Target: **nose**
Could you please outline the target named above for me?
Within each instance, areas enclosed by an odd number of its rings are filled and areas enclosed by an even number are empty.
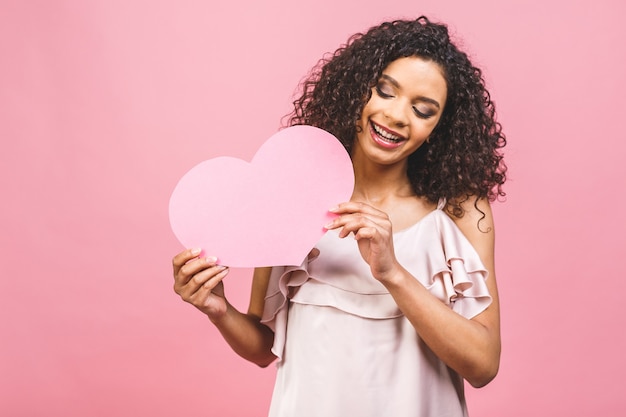
[[[402,99],[396,98],[395,100],[391,100],[387,102],[388,105],[384,108],[383,115],[391,122],[389,123],[398,126],[405,126],[408,122],[408,117],[407,112],[411,106],[404,103]]]

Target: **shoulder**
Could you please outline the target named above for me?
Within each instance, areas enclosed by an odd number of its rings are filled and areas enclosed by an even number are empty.
[[[463,212],[462,216],[458,217],[452,213],[451,205],[449,204],[443,209],[461,229],[468,228],[469,233],[471,228],[476,229],[477,232],[488,233],[492,231],[494,226],[492,210],[489,201],[485,198],[479,198],[470,196],[467,200],[460,202],[460,206]]]
[[[495,226],[491,206],[489,202],[486,198],[481,198],[472,197],[460,203],[464,214],[460,217],[451,214],[447,207],[444,210],[479,253],[484,262],[486,257],[489,258],[493,257],[494,244],[495,238]]]

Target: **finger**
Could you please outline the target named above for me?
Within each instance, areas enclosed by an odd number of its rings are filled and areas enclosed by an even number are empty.
[[[186,285],[193,277],[203,271],[216,266],[217,264],[217,258],[210,256],[202,258],[192,259],[180,267],[174,276],[175,283],[175,287],[180,286]]]
[[[392,227],[390,219],[386,215],[383,217],[375,215],[366,214],[357,212],[358,213],[353,213],[345,214],[333,220],[324,227],[329,230],[341,228],[344,228],[348,231],[340,234],[344,237],[351,231],[355,232],[360,227],[367,227],[371,226],[387,230],[391,230]]]
[[[372,240],[380,236],[380,232],[376,228],[370,227],[365,227],[357,229],[359,230],[355,232],[355,238],[356,240],[367,239]]]
[[[177,254],[172,260],[174,270],[174,274],[185,264],[190,260],[198,256],[201,252],[201,248],[190,248],[192,249],[187,249]]]
[[[185,300],[189,300],[193,298],[194,294],[200,290],[204,285],[214,277],[227,269],[223,266],[212,266],[192,276],[187,283],[175,287],[175,291]],[[215,284],[210,289],[214,288]]]
[[[214,265],[205,269],[194,275],[189,284],[196,286],[200,286],[204,284],[218,274],[222,272],[227,269],[227,267],[218,265]]]
[[[361,206],[362,203],[346,203],[346,205],[336,211],[339,215],[324,226],[328,230],[335,229],[341,227],[355,219],[368,218],[373,221],[380,224],[385,227],[391,227],[390,219],[386,213],[366,205]]]
[[[342,227],[339,233],[339,237],[343,238],[347,236],[351,233],[358,233],[361,229],[365,228],[378,229],[382,227],[377,222],[366,216],[359,214],[353,214],[344,216],[340,219],[336,220],[335,228]]]
[[[189,261],[180,268],[180,273],[184,275],[193,275],[203,270],[213,266],[217,265],[217,258],[214,256],[208,256],[200,258],[193,259]]]
[[[354,201],[342,203],[335,207],[330,209],[329,211],[336,214],[357,213],[362,213],[368,215],[384,218],[388,217],[386,213],[368,204],[362,202]]]
[[[216,286],[228,275],[230,269],[226,268],[214,275],[197,288],[189,297],[189,300],[195,305],[202,306],[206,306],[207,302]]]
[[[227,276],[230,270],[226,267],[217,267],[219,268],[223,268],[218,272],[212,276],[203,283],[202,288],[211,291]]]

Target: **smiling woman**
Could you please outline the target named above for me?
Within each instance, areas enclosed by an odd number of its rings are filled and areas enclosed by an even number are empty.
[[[200,257],[200,248],[185,250],[173,258],[176,293],[208,316],[237,354],[263,367],[277,360],[278,371],[270,412],[270,417],[305,416],[467,416],[463,380],[479,388],[490,382],[498,372],[500,353],[500,316],[494,264],[494,226],[489,201],[501,194],[506,172],[499,149],[506,144],[479,71],[450,40],[446,26],[421,19],[388,22],[356,35],[330,57],[321,61],[304,83],[289,120],[289,125],[309,124],[332,132],[350,153],[356,182],[350,199],[329,210],[338,216],[324,227],[328,230],[301,264],[255,269],[248,313],[239,312],[226,299],[223,281],[230,269],[217,263],[217,256]]]
[[[438,64],[418,57],[407,57],[398,59],[387,66],[375,87],[368,102],[363,109],[361,117],[357,125],[358,134],[353,151],[353,160],[361,155],[366,157],[371,152],[373,158],[378,147],[385,149],[377,154],[382,158],[379,163],[388,164],[400,163],[405,171],[409,156],[427,140],[440,119],[445,103],[447,92],[446,82]]]

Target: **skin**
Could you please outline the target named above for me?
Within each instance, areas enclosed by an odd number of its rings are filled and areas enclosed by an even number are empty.
[[[370,267],[373,276],[386,287],[399,307],[423,340],[441,360],[476,387],[484,386],[494,378],[498,371],[501,345],[499,305],[495,274],[494,257],[495,232],[490,204],[484,199],[470,199],[461,205],[466,212],[462,218],[451,217],[477,251],[489,273],[486,283],[493,299],[492,304],[483,312],[469,320],[457,314],[435,297],[396,260],[393,244],[393,232],[409,227],[437,207],[414,193],[406,174],[408,156],[425,143],[438,122],[445,106],[447,87],[440,66],[416,56],[395,60],[385,70],[363,110],[352,154],[355,173],[355,188],[351,200],[331,209],[338,217],[325,227],[330,230],[338,229],[340,238],[356,238],[361,255]],[[173,259],[175,290],[182,298],[206,314],[237,353],[260,366],[266,366],[276,358],[270,351],[273,341],[273,332],[260,322],[271,268],[258,268],[254,273],[250,303],[247,313],[238,312],[225,298],[222,281],[228,272],[227,268],[217,265],[215,257],[199,257],[200,250],[184,250]],[[382,139],[377,132],[382,132],[394,141]]]

